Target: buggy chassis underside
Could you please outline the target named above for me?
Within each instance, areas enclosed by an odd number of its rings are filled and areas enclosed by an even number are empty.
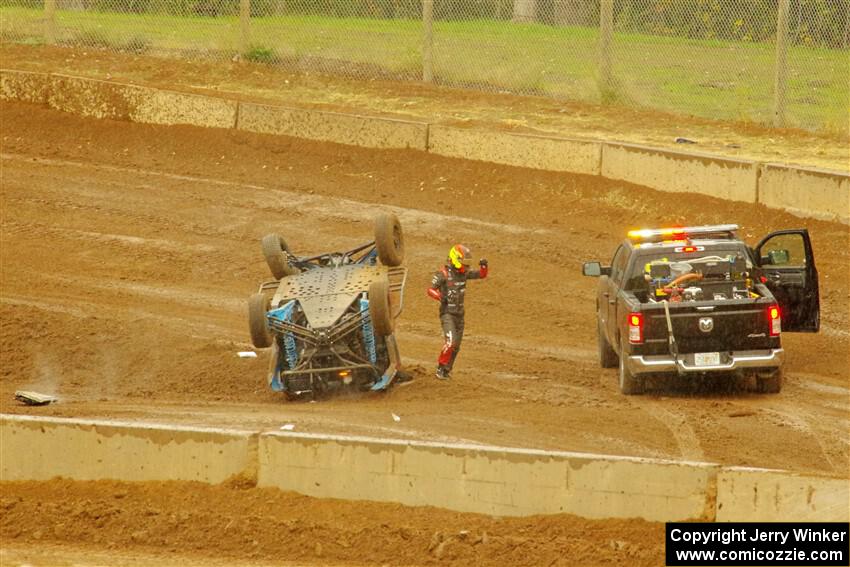
[[[374,380],[370,390],[383,390],[389,387],[401,368],[401,363],[397,343],[393,333],[379,339],[373,335],[369,309],[361,309],[340,321],[331,319],[334,313],[351,305],[358,295],[368,290],[371,283],[378,278],[387,278],[389,285],[389,303],[393,320],[399,316],[403,307],[403,293],[407,272],[405,267],[368,266],[358,265],[337,273],[333,268],[309,270],[298,275],[264,283],[260,287],[260,293],[273,294],[272,305],[279,305],[268,313],[269,327],[281,341],[275,340],[270,380],[274,389],[276,382],[279,389],[284,389],[282,379],[302,375],[331,375],[346,372],[361,371],[370,372]],[[346,345],[349,335],[362,328],[368,329],[373,341],[384,340],[388,365],[384,368],[353,351]],[[290,321],[289,314],[297,303],[312,310],[316,316],[307,326]],[[281,348],[289,351],[289,358],[298,362],[286,370],[281,362]],[[296,342],[303,346],[300,355],[294,351]],[[329,366],[328,359],[334,360]]]

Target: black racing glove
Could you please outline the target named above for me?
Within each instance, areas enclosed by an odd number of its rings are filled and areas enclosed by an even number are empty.
[[[488,261],[485,259],[483,258],[479,260],[479,266],[482,267],[488,267]]]

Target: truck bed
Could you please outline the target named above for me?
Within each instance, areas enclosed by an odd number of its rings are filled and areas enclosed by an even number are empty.
[[[686,353],[767,349],[778,346],[778,339],[770,337],[768,309],[774,303],[768,294],[762,293],[759,298],[695,301],[667,303],[673,333],[679,353]],[[651,355],[669,353],[668,326],[664,302],[641,302],[627,291],[627,303],[640,305],[634,310],[643,314],[644,322],[644,343],[639,345],[631,345],[633,354]]]

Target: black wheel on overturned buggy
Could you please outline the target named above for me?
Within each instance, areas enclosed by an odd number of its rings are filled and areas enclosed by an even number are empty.
[[[273,338],[267,322],[266,314],[269,308],[270,300],[268,296],[260,293],[256,293],[250,296],[248,303],[248,312],[249,326],[252,343],[256,348],[266,348],[271,346]]]
[[[392,334],[394,330],[394,320],[392,316],[389,299],[389,281],[385,278],[373,280],[369,287],[369,312],[373,328],[376,335],[384,337]]]
[[[644,390],[644,380],[642,376],[636,376],[630,372],[625,363],[624,351],[621,351],[621,354],[619,358],[619,370],[618,374],[619,382],[619,386],[621,393],[628,395],[636,395],[643,394]]]
[[[385,213],[378,216],[375,222],[375,242],[379,258],[382,264],[392,267],[401,265],[404,259],[404,238],[400,222],[394,214]]]
[[[286,276],[297,274],[299,270],[290,265],[288,258],[289,249],[287,243],[280,235],[272,233],[263,237],[262,242],[262,251],[268,266],[272,274],[275,279],[280,279]]]

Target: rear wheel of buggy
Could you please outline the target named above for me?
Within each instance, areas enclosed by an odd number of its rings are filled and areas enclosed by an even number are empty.
[[[624,353],[619,356],[619,386],[621,393],[628,395],[636,395],[643,394],[644,390],[644,380],[642,376],[636,376],[630,372],[626,365]]]
[[[284,239],[276,233],[265,235],[262,240],[262,251],[268,266],[272,274],[275,279],[280,279],[286,276],[297,274],[299,270],[290,265],[288,258],[289,249]]]
[[[269,307],[270,301],[266,295],[259,293],[250,296],[248,304],[248,314],[250,333],[253,345],[257,348],[266,348],[271,346],[273,338],[269,328],[266,315]]]
[[[372,282],[369,287],[369,312],[373,328],[376,335],[384,337],[392,334],[394,329],[394,320],[392,316],[389,299],[389,283],[387,279],[382,278]]]
[[[601,368],[615,368],[618,364],[618,356],[605,336],[601,321],[598,321],[598,328],[597,332],[598,338],[598,355]]]
[[[382,264],[392,267],[401,265],[404,259],[404,238],[400,222],[395,214],[382,214],[377,217],[375,224],[375,242],[379,258]]]

